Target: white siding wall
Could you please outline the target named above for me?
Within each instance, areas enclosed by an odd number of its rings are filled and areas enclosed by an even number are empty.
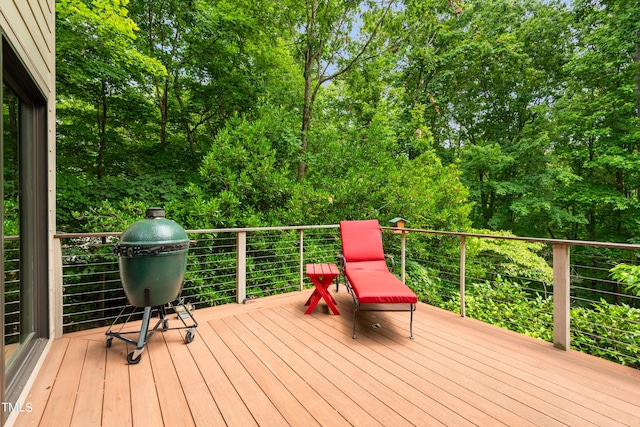
[[[45,96],[49,97],[54,92],[55,54],[55,0],[0,0],[0,25],[15,51],[22,59],[26,67],[31,73],[33,78]]]

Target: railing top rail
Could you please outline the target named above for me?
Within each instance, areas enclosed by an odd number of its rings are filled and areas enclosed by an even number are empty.
[[[57,239],[72,238],[100,237],[105,237],[120,236],[123,232],[104,232],[82,233],[66,233],[55,233],[53,237]]]
[[[275,231],[298,230],[318,229],[322,229],[339,228],[339,224],[333,225],[317,225],[295,226],[283,226],[263,227],[241,228],[210,229],[192,230],[185,230],[189,234],[204,234],[211,233],[234,232],[241,232],[264,231]]]
[[[506,236],[461,232],[455,232],[431,230],[404,228],[400,229],[393,227],[381,227],[384,229],[395,231],[401,230],[405,232],[413,232],[444,235],[485,238],[522,241],[542,243],[553,244],[559,244],[573,246],[587,246],[619,249],[640,250],[640,244],[632,244],[605,242],[571,240],[527,237],[511,236]]]
[[[338,224],[333,225],[317,225],[295,226],[284,226],[262,227],[238,228],[201,229],[195,230],[185,230],[187,234],[199,234],[222,233],[252,232],[255,231],[275,231],[298,230],[321,229],[339,228]],[[54,238],[60,238],[58,239],[69,238],[100,237],[107,237],[120,236],[123,232],[95,232],[93,233],[58,233],[54,234]]]
[[[559,244],[573,246],[586,246],[617,249],[640,250],[640,244],[629,244],[621,243],[588,241],[557,239],[513,236],[505,236],[486,234],[462,232],[430,230],[407,228],[400,229],[393,227],[389,227],[383,226],[382,229],[394,231],[399,231],[443,235],[511,240],[552,244]],[[333,224],[329,225],[284,226],[239,228],[223,228],[191,230],[185,230],[189,234],[234,233],[243,232],[301,230],[339,228],[338,224]],[[53,237],[60,238],[106,237],[119,236],[123,232],[99,232],[97,233],[56,233]]]

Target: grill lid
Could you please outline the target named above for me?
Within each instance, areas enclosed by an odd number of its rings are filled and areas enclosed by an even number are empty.
[[[174,221],[164,218],[165,213],[163,208],[148,208],[144,219],[137,221],[132,224],[122,233],[119,244],[114,246],[113,253],[120,256],[147,255],[184,250],[188,249],[189,241],[186,233],[184,229]]]

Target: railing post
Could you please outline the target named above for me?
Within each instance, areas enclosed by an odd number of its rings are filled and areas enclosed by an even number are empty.
[[[462,235],[461,237],[460,256],[460,313],[461,317],[465,317],[466,315],[465,290],[466,284],[466,278],[465,274],[466,268],[466,236]]]
[[[300,231],[299,258],[299,273],[300,291],[304,290],[303,289],[304,281],[304,231],[302,228]]]
[[[553,244],[553,273],[554,281],[553,285],[554,299],[554,347],[567,351],[570,347],[570,246],[565,244]]]
[[[63,284],[64,286],[63,276],[62,243],[60,238],[53,238],[52,249],[52,264],[51,273],[52,277],[50,293],[52,304],[50,330],[51,336],[55,338],[60,338],[63,333]]]
[[[236,276],[236,287],[237,303],[244,303],[246,299],[246,231],[239,231],[237,235],[237,253]]]
[[[406,283],[405,279],[406,273],[406,232],[402,230],[401,237],[401,279],[402,283]]]

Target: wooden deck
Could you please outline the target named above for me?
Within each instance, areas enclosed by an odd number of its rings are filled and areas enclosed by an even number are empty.
[[[302,314],[310,291],[266,298],[243,305],[234,304],[194,312],[199,324],[195,340],[187,346],[182,339],[183,331],[169,331],[152,336],[138,365],[127,365],[126,354],[134,348],[117,338],[107,350],[103,329],[69,334],[55,341],[25,403],[30,402],[33,412],[20,414],[14,425],[89,426],[248,426],[252,425],[335,426],[473,425],[544,426],[640,426],[640,372],[573,351],[565,352],[553,348],[550,344],[421,304],[415,313],[413,341],[408,338],[408,312],[379,312],[359,313],[359,338],[351,339],[352,301],[342,288],[336,296],[341,316],[330,315],[322,301],[311,315]]]

